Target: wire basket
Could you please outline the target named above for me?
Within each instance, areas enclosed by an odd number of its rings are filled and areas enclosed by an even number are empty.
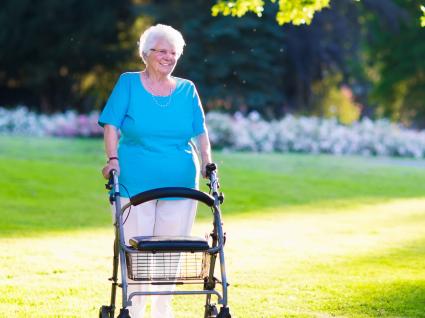
[[[210,255],[205,252],[140,252],[136,253],[126,253],[126,259],[128,274],[129,278],[136,281],[155,281],[162,282],[167,281],[169,282],[185,280],[201,280],[208,276],[210,264]]]

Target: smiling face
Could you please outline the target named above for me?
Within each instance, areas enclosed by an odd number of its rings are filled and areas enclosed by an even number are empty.
[[[159,39],[154,46],[150,51],[146,59],[146,65],[149,70],[162,75],[170,75],[174,69],[178,58],[175,46],[168,41],[164,39]]]

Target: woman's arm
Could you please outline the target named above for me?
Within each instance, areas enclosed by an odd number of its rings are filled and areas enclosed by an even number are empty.
[[[202,164],[201,165],[201,172],[203,177],[206,178],[206,165],[212,162],[211,152],[211,148],[209,139],[208,134],[207,132],[204,132],[197,137],[200,148]]]
[[[116,127],[112,125],[107,125],[107,123],[104,127],[104,137],[105,151],[108,161],[102,171],[103,176],[107,179],[109,178],[109,174],[112,169],[116,170],[119,175],[119,171],[120,172],[118,159],[109,160],[109,158],[114,158],[112,157],[118,158],[117,148],[118,142],[118,132]]]

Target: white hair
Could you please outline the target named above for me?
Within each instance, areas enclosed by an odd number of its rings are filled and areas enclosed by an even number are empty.
[[[160,39],[164,39],[171,44],[175,46],[177,58],[179,58],[183,52],[183,47],[185,46],[185,42],[183,37],[181,33],[177,30],[170,26],[161,24],[159,24],[150,27],[142,33],[139,43],[139,54],[144,62],[146,63],[145,58],[152,52],[149,50],[153,49],[156,44]]]

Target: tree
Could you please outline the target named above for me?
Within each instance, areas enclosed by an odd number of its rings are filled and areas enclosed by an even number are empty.
[[[53,0],[41,0],[36,4],[28,0],[7,0],[2,2],[2,9],[0,13],[0,23],[2,27],[0,31],[0,90],[2,102],[16,103],[23,102],[41,106],[41,110],[48,112],[65,109],[70,106],[81,109],[85,105],[90,109],[93,101],[82,93],[82,83],[85,76],[91,72],[96,72],[100,75],[107,70],[111,70],[120,62],[127,59],[132,50],[120,47],[120,32],[128,27],[132,20],[131,1],[95,0],[80,1],[76,0],[57,1]]]
[[[324,8],[329,6],[330,0],[279,0],[279,10],[276,16],[277,22],[281,25],[288,23],[291,23],[295,25],[306,24],[310,24],[315,13],[322,10]],[[259,16],[262,16],[265,4],[263,0],[217,0],[217,3],[212,8],[212,12],[213,16],[217,16],[219,14],[241,17],[248,12],[253,12]],[[422,12],[422,16],[420,18],[420,23],[422,27],[425,27],[425,6],[421,5],[419,7]],[[276,0],[270,0],[272,3],[276,2]],[[353,0],[357,2],[361,0]]]
[[[313,104],[312,84],[334,73],[339,73],[344,82],[349,82],[353,67],[358,57],[358,45],[357,10],[351,0],[340,0],[334,5],[332,10],[328,9],[318,13],[310,26],[300,26],[286,25],[282,27],[272,21],[279,4],[267,2],[263,10],[264,20],[249,12],[243,19],[234,19],[228,16],[211,17],[204,0],[188,1],[181,0],[170,2],[154,2],[143,8],[143,12],[152,15],[155,23],[170,23],[182,32],[188,44],[176,69],[176,74],[193,80],[197,85],[205,105],[209,108],[220,107],[229,110],[256,110],[271,117],[280,116],[286,112],[310,112]]]
[[[285,33],[285,46],[287,50],[287,66],[291,81],[287,85],[287,95],[291,97],[292,110],[311,113],[315,104],[317,104],[312,87],[329,77],[336,77],[340,79],[339,83],[332,81],[337,85],[357,86],[363,82],[363,74],[360,66],[361,58],[359,53],[361,35],[358,25],[359,11],[356,5],[350,0],[337,0],[332,5],[332,9],[326,9],[316,14],[315,18],[309,26],[300,26],[286,25],[282,27],[280,32]]]
[[[246,110],[256,108],[262,111],[281,105],[284,98],[284,58],[283,35],[279,30],[279,26],[275,23],[265,23],[252,14],[242,19],[236,19],[221,16],[216,18],[212,17],[209,11],[210,5],[203,0],[190,1],[180,0],[171,2],[155,2],[143,8],[143,12],[148,13],[153,16],[155,23],[170,23],[182,32],[187,43],[182,57],[177,66],[175,74],[193,80],[197,86],[206,108],[223,108],[229,110]],[[269,9],[264,14],[269,15]]]
[[[375,105],[376,114],[409,123],[414,122],[425,128],[425,81],[424,77],[425,35],[423,29],[418,27],[418,20],[425,27],[425,6],[417,0],[391,0],[331,1],[332,10],[319,10],[330,3],[318,1],[281,0],[277,17],[279,24],[291,23],[297,25],[301,22],[308,24],[311,20],[302,19],[302,12],[307,12],[311,18],[314,13],[315,18],[309,27],[299,26],[297,30],[288,32],[289,27],[283,26],[282,32],[286,34],[286,43],[289,55],[293,57],[287,67],[297,69],[292,72],[296,99],[295,104],[310,110],[310,93],[313,81],[323,80],[323,73],[339,71],[343,74],[342,83],[349,84],[354,90],[357,98],[361,97],[362,103]],[[251,11],[261,16],[265,2],[258,0],[241,0],[225,1],[219,0],[212,10],[214,15],[220,13],[239,17]],[[331,67],[321,65],[314,71],[313,65],[318,65],[311,61],[301,61],[295,55],[302,55],[304,60],[309,59],[312,51],[316,57],[326,51],[322,50],[324,42],[341,53],[332,55]],[[334,43],[324,41],[335,34],[339,35],[333,38]],[[279,18],[279,13],[286,14],[286,19]],[[364,107],[369,116],[371,107]],[[346,11],[342,17],[336,13]],[[301,12],[300,17],[294,12]],[[290,37],[298,32],[295,38]],[[418,8],[422,11],[420,17]],[[302,10],[307,5],[308,9]]]
[[[295,25],[310,24],[315,13],[329,6],[330,0],[278,0],[279,8],[276,17],[277,22],[281,25],[291,23]],[[259,16],[262,16],[264,9],[265,2],[262,0],[218,0],[216,4],[212,8],[212,13],[214,17],[221,13],[226,16],[228,15],[240,17],[244,15],[248,12],[253,12]],[[276,0],[269,0],[275,4]]]
[[[388,0],[384,1],[364,0],[363,4],[370,14],[364,14],[364,28],[368,30],[368,40],[365,51],[367,59],[366,63],[373,86],[371,93],[371,98],[377,105],[378,114],[410,124],[415,123],[421,127],[425,127],[425,58],[425,29],[418,27],[419,13],[417,9],[420,4],[415,0]]]

